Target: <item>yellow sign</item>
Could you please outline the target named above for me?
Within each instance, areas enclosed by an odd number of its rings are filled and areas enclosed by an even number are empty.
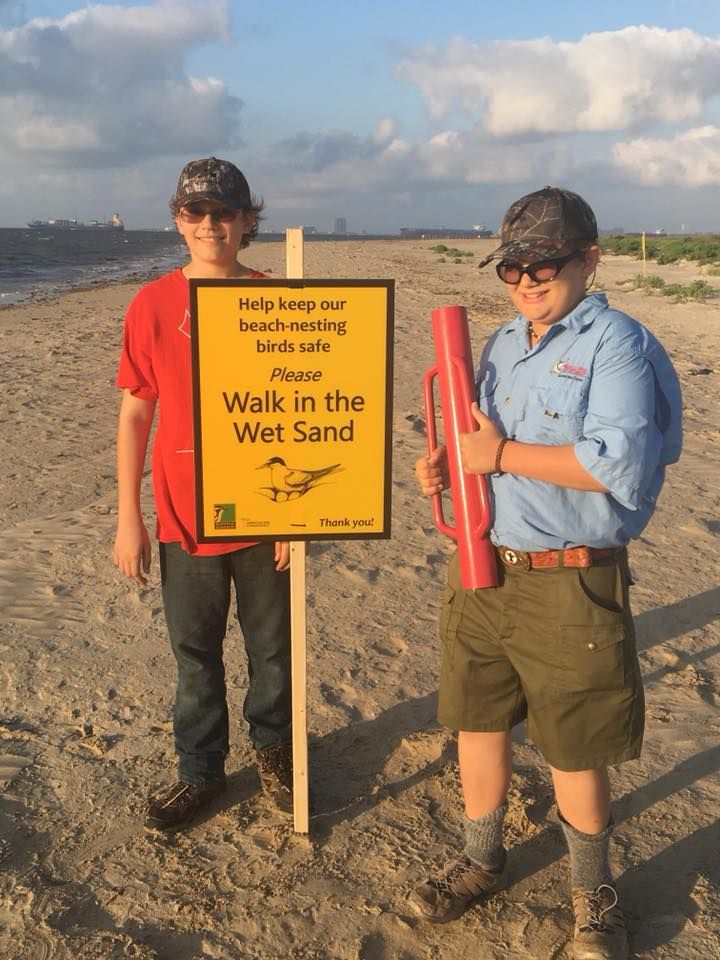
[[[390,497],[394,281],[236,280],[190,280],[192,329],[197,525],[198,542],[271,539],[389,538],[390,534]]]

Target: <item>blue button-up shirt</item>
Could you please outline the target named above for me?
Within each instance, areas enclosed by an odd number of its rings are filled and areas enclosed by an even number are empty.
[[[529,346],[526,319],[521,316],[497,330],[488,341],[479,363],[476,380],[479,406],[509,438],[530,444],[573,445],[580,464],[610,492],[582,491],[508,473],[490,476],[494,513],[492,541],[522,550],[547,550],[583,545],[598,547],[623,545],[640,534],[654,511],[664,479],[665,467],[679,458],[682,440],[680,385],[670,359],[658,340],[636,320],[609,307],[604,293],[587,295],[571,313],[551,326],[535,348]]]

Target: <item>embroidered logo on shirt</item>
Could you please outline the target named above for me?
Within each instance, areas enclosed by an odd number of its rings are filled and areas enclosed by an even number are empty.
[[[587,376],[587,368],[577,365],[572,364],[567,361],[561,360],[556,363],[552,370],[552,372],[558,375],[575,379],[581,379]]]

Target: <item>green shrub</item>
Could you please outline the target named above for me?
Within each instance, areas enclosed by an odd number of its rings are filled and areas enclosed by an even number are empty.
[[[438,254],[444,255],[457,263],[462,262],[462,258],[474,258],[475,254],[471,251],[464,251],[453,247],[449,247],[444,244],[437,244],[430,248],[432,251]]]
[[[715,292],[714,288],[704,280],[698,280],[685,284],[676,283],[668,284],[660,277],[656,275],[646,275],[638,274],[629,281],[635,289],[642,289],[649,293],[659,293],[664,296],[672,297],[676,302],[697,301],[703,301]]]
[[[463,251],[457,248],[447,248],[447,255],[454,258],[472,257],[475,255],[471,252],[467,251]]]
[[[637,256],[641,255],[641,242],[639,237],[613,236],[609,236],[601,238],[601,244],[603,251],[619,255]]]
[[[720,260],[720,238],[716,235],[699,235],[676,237],[646,236],[646,255],[648,259],[654,259],[660,264],[674,263],[680,260],[697,261],[701,263],[715,262]],[[638,257],[642,257],[641,238],[637,236],[614,235],[600,238],[600,244],[605,252]]]
[[[660,289],[664,287],[665,283],[664,279],[657,275],[646,275],[638,274],[632,279],[636,288],[640,288],[654,290]]]
[[[682,301],[688,300],[699,301],[703,301],[708,297],[714,293],[714,288],[704,280],[697,280],[684,285],[676,284],[669,285],[664,292],[665,295],[671,295]],[[670,293],[670,287],[679,288]]]

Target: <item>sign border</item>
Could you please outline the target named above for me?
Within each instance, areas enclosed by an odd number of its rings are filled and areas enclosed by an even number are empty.
[[[393,389],[394,385],[394,327],[395,281],[391,279],[359,279],[343,280],[257,278],[189,278],[191,337],[191,352],[195,485],[196,543],[247,543],[282,540],[313,541],[326,540],[391,539]],[[257,290],[259,286],[286,289],[294,291],[306,288],[335,288],[362,287],[385,288],[387,314],[385,398],[384,490],[382,530],[373,532],[344,532],[301,534],[295,531],[284,533],[213,536],[205,533],[203,502],[202,439],[202,417],[200,393],[200,362],[198,300],[198,290],[203,287],[220,287]]]

